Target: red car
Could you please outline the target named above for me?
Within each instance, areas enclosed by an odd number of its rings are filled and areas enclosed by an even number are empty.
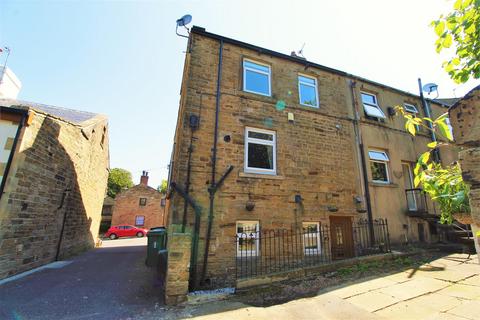
[[[120,225],[118,226],[113,226],[109,228],[105,235],[105,237],[107,237],[113,240],[118,238],[121,237],[134,237],[132,236],[142,237],[146,235],[148,231],[147,229],[139,228],[129,225]]]

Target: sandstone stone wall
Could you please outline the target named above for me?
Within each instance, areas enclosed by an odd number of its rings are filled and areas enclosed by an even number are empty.
[[[207,278],[213,286],[231,285],[234,272],[236,222],[241,221],[257,221],[263,230],[301,227],[302,222],[317,222],[328,225],[330,215],[345,215],[354,219],[365,218],[365,204],[357,204],[354,198],[363,194],[353,123],[354,116],[350,86],[351,77],[310,66],[305,62],[292,62],[263,52],[225,42],[223,50],[223,63],[218,138],[217,181],[231,164],[235,167],[215,196],[214,221],[210,242]],[[192,149],[191,172],[189,194],[202,208],[200,231],[199,264],[203,261],[209,202],[208,188],[211,181],[211,160],[214,134],[216,87],[220,44],[218,40],[192,32],[189,47],[191,51],[186,56],[171,173],[173,182],[180,186],[187,185],[188,153]],[[385,123],[374,123],[361,119],[366,155],[369,147],[386,148],[392,153],[391,184],[384,186],[371,186],[374,217],[387,217],[393,230],[392,237],[398,243],[402,242],[404,231],[403,224],[407,223],[405,196],[401,173],[401,161],[414,162],[428,139],[426,135],[416,142],[405,132],[400,119],[388,117]],[[276,156],[277,172],[274,176],[246,173],[244,167],[246,127],[270,130],[276,133]],[[243,91],[242,62],[245,57],[271,66],[271,98]],[[357,80],[357,101],[361,90],[369,89],[382,96],[380,102],[385,114],[392,103],[414,102],[421,109],[418,98],[387,87]],[[305,107],[299,104],[297,74],[304,74],[317,78],[320,108]],[[184,199],[174,193],[169,210],[169,223],[181,223],[184,210]],[[199,129],[192,131],[189,126],[189,118],[193,114],[200,118]],[[188,225],[193,227],[194,216],[192,208],[188,207]],[[255,203],[252,211],[245,210],[247,201]],[[301,195],[302,203],[295,203],[295,195]],[[278,108],[278,101],[285,102],[286,108]],[[294,121],[288,121],[288,113],[293,113]],[[434,105],[438,114],[443,107]],[[425,222],[413,220],[412,225]],[[415,231],[409,241],[415,241]]]
[[[144,225],[137,225],[139,227],[148,228],[164,226],[164,207],[161,206],[161,200],[163,195],[155,189],[142,184],[140,184],[123,191],[116,196],[112,215],[111,226],[126,224],[136,226],[136,216],[144,216]],[[144,206],[140,205],[140,198],[146,198],[146,203]]]
[[[63,259],[93,247],[96,242],[101,218],[102,203],[105,194],[109,163],[108,154],[108,127],[106,119],[100,116],[90,121],[86,128],[31,110],[31,123],[23,129],[12,163],[4,192],[0,199],[0,279],[53,261],[58,253],[59,258]],[[64,219],[63,238],[59,240]],[[59,241],[61,249],[57,252]]]
[[[168,265],[165,284],[165,303],[169,305],[175,305],[186,301],[189,285],[189,271],[191,250],[191,243],[192,237],[191,233],[177,233],[168,231]]]

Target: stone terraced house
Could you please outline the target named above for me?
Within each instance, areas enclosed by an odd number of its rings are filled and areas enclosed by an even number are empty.
[[[76,254],[93,247],[97,241],[103,201],[106,190],[109,166],[108,122],[105,116],[92,113],[15,100],[0,99],[0,279]]]
[[[425,106],[419,96],[315,63],[293,54],[287,55],[211,33],[200,27],[193,27],[190,32],[184,68],[179,110],[170,170],[170,202],[168,221],[172,228],[182,225],[193,234],[192,254],[190,270],[190,287],[207,286],[219,287],[231,285],[238,274],[238,256],[248,255],[267,264],[264,257],[270,248],[256,238],[261,230],[311,230],[313,234],[301,236],[300,244],[304,255],[315,253],[337,259],[352,257],[357,250],[357,235],[352,235],[353,226],[359,221],[388,220],[389,240],[394,244],[437,241],[439,237],[438,226],[438,213],[432,202],[413,186],[412,166],[431,140],[430,134],[424,129],[414,138],[405,131],[403,117],[394,115],[394,106],[401,105],[408,112],[421,117],[431,114],[432,119],[447,111],[447,105],[439,101],[425,100]],[[456,160],[456,153],[442,150],[440,156],[444,164]],[[319,234],[323,227],[330,228],[328,234]]]

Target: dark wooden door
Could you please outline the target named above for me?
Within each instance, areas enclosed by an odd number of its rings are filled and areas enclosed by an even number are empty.
[[[351,258],[354,256],[353,238],[353,234],[352,221],[350,217],[330,216],[330,221],[331,245],[332,259],[337,260]]]

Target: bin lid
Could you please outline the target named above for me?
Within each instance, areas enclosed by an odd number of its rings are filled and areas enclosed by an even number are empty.
[[[159,228],[152,228],[147,232],[147,236],[154,235],[158,235],[166,233],[166,228],[162,227],[157,227]]]

